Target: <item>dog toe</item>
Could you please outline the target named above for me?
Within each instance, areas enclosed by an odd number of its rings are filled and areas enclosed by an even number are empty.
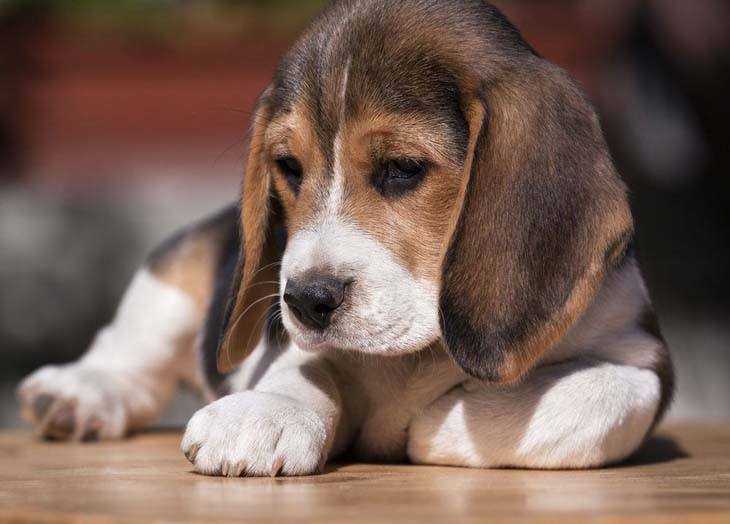
[[[51,440],[66,440],[72,437],[76,429],[76,413],[75,404],[67,401],[59,400],[60,406],[56,408],[49,414],[49,418],[43,429],[43,436]]]
[[[53,403],[55,399],[54,395],[43,393],[34,398],[32,402],[32,407],[34,416],[38,420],[42,420],[47,414],[49,409]]]

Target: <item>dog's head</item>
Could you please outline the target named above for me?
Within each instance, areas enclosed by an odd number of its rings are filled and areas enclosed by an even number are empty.
[[[619,259],[631,235],[632,225],[625,189],[614,169],[595,114],[585,98],[561,70],[538,57],[497,10],[481,0],[462,0],[451,2],[354,0],[337,2],[327,10],[284,58],[260,101],[253,124],[241,208],[243,249],[219,352],[219,363],[224,369],[244,358],[257,343],[273,296],[280,299],[283,322],[292,339],[303,349],[336,348],[369,353],[394,354],[420,350],[441,338],[454,359],[469,375],[503,383],[519,379],[545,350],[571,326],[590,303],[607,269]]]

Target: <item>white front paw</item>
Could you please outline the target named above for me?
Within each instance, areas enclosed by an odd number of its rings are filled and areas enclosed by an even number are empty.
[[[21,405],[21,413],[24,419],[30,423],[46,438],[65,440],[88,440],[97,438],[108,439],[121,438],[126,433],[127,417],[124,401],[119,387],[108,374],[95,368],[76,363],[62,366],[45,366],[32,374],[23,381],[18,388],[18,395]]]
[[[307,475],[319,472],[323,468],[327,451],[327,428],[322,418],[313,411],[284,396],[252,391],[246,391],[225,397],[199,410],[189,421],[181,446],[182,450],[197,472],[210,475],[243,476]]]

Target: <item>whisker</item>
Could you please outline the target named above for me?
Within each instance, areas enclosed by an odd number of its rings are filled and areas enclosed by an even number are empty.
[[[265,300],[280,296],[278,292],[273,294],[267,295],[256,300],[249,305],[235,320],[231,325],[233,326],[239,322],[253,306]]]
[[[269,264],[263,266],[259,268],[253,273],[252,277],[256,276],[256,275],[265,270],[269,268],[277,265],[281,265],[281,261],[276,261]]]
[[[284,341],[284,337],[288,335],[284,326],[283,321],[283,313],[280,307],[275,316],[277,322],[280,323],[280,328],[277,332],[277,346],[281,347]]]
[[[217,166],[219,161],[230,151],[235,147],[240,145],[245,142],[246,138],[244,137],[242,138],[238,138],[234,140],[231,144],[226,147],[217,155],[213,161],[213,167]],[[243,156],[240,156],[239,159],[243,159]]]
[[[276,338],[275,340],[277,347],[281,347],[282,343],[282,329],[278,329],[277,324],[280,324],[282,317],[281,309],[277,309],[271,317],[269,317],[270,321],[267,333],[267,337],[271,338],[271,330],[275,329]]]
[[[274,303],[269,305],[255,322],[246,343],[246,347],[249,347],[250,345],[253,334],[257,331],[257,326],[263,319],[265,323],[265,320],[269,313],[269,310],[277,304]]]
[[[243,290],[244,292],[254,287],[264,285],[274,285],[278,286],[280,282],[276,281],[259,281],[253,283],[249,285]]]
[[[235,320],[231,325],[233,327],[244,317],[249,310],[257,304],[267,299],[278,297],[279,293],[267,295],[256,300],[249,305]],[[229,352],[226,348],[226,360],[229,367],[232,367],[232,361]],[[250,341],[250,337],[247,343],[247,348]],[[264,311],[267,312],[270,306]],[[253,325],[255,326],[258,321]]]
[[[217,111],[228,111],[236,113],[243,114],[249,116],[254,116],[255,111],[248,110],[240,108],[221,106],[215,106],[210,109]]]

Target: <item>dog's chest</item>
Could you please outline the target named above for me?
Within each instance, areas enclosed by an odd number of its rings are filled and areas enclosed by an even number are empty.
[[[342,399],[342,425],[335,440],[335,455],[348,449],[361,459],[398,461],[406,458],[408,428],[413,417],[447,391],[465,379],[466,375],[452,361],[443,348],[436,346],[411,354],[396,356],[365,355],[340,352],[317,354],[304,352],[292,345],[277,350],[262,343],[229,379],[228,385],[231,392],[253,389],[259,385],[276,379],[277,374],[285,369],[319,362],[335,373]]]
[[[396,357],[370,357],[360,358],[358,364],[353,365],[351,361],[345,366],[339,362],[337,367],[347,386],[343,392],[344,399],[344,415],[352,426],[351,450],[359,459],[397,461],[405,459],[408,440],[408,428],[413,417],[435,400],[464,379],[464,375],[445,354],[435,351],[424,351],[423,353]]]

